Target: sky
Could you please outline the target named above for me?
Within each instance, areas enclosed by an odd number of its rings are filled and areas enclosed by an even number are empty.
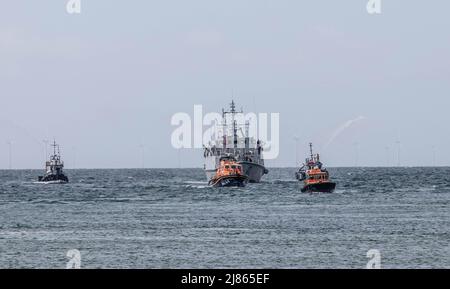
[[[183,112],[193,115],[194,105],[203,105],[204,112],[220,112],[233,99],[248,112],[280,113],[280,152],[278,158],[266,162],[269,167],[291,167],[308,155],[308,142],[312,142],[327,166],[450,166],[450,64],[449,1],[382,0],[382,14],[371,15],[366,12],[367,0],[316,0],[312,1],[290,0],[173,0],[155,1],[81,0],[81,14],[67,14],[66,0],[16,1],[1,1],[0,18],[0,169],[8,168],[11,147],[11,168],[43,168],[45,156],[44,140],[58,140],[67,168],[203,167],[202,149],[183,149],[179,151],[171,146],[172,115]]]

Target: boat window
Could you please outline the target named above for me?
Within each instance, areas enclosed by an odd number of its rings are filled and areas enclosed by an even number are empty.
[[[224,167],[227,169],[229,169],[229,166],[227,165]]]
[[[232,169],[236,169],[236,166],[232,165],[231,167]]]

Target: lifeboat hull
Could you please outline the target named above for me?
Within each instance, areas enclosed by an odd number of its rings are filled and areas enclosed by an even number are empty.
[[[233,175],[229,176],[225,176],[214,178],[210,180],[209,185],[213,187],[245,187],[245,186],[248,182],[248,178],[247,176],[239,175]]]
[[[330,182],[323,182],[321,183],[305,184],[305,185],[301,190],[301,192],[306,193],[312,193],[316,192],[325,193],[333,193],[336,187],[336,183]]]

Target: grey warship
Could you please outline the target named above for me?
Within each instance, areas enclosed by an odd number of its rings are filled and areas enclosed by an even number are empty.
[[[51,155],[50,160],[46,162],[46,167],[45,176],[38,176],[38,182],[47,183],[65,183],[69,182],[68,177],[64,174],[63,170],[64,166],[64,162],[61,159],[59,145],[58,146],[54,140],[53,147],[53,155]]]
[[[211,141],[208,146],[204,146],[204,169],[208,180],[212,179],[220,165],[220,159],[225,156],[232,156],[243,169],[243,173],[248,177],[248,181],[252,183],[259,183],[263,175],[268,173],[268,169],[264,166],[263,151],[263,145],[261,141],[249,136],[249,121],[245,122],[245,134],[242,130],[242,124],[237,124],[236,117],[237,114],[243,114],[243,111],[236,111],[236,105],[232,100],[229,111],[222,110],[222,137]],[[227,115],[231,115],[231,128],[227,122]],[[237,135],[239,131],[242,135]]]

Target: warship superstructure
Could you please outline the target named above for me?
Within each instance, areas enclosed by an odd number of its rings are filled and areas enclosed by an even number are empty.
[[[69,181],[68,177],[64,174],[63,170],[64,166],[64,162],[61,159],[59,145],[58,146],[54,140],[53,147],[53,155],[51,155],[50,160],[46,162],[45,176],[39,176],[38,179],[39,182],[52,183],[66,183]]]
[[[208,180],[212,179],[220,165],[221,158],[225,156],[232,156],[243,169],[243,173],[248,177],[248,181],[254,183],[259,183],[263,175],[269,173],[264,164],[263,153],[263,145],[261,141],[249,136],[249,128],[250,124],[247,120],[244,124],[238,124],[236,118],[237,114],[243,114],[243,110],[237,112],[235,102],[232,100],[229,111],[222,110],[222,136],[210,141],[208,145],[204,147],[204,169]],[[231,116],[231,126],[227,120],[227,116]],[[245,133],[242,129],[243,125],[245,128]]]

